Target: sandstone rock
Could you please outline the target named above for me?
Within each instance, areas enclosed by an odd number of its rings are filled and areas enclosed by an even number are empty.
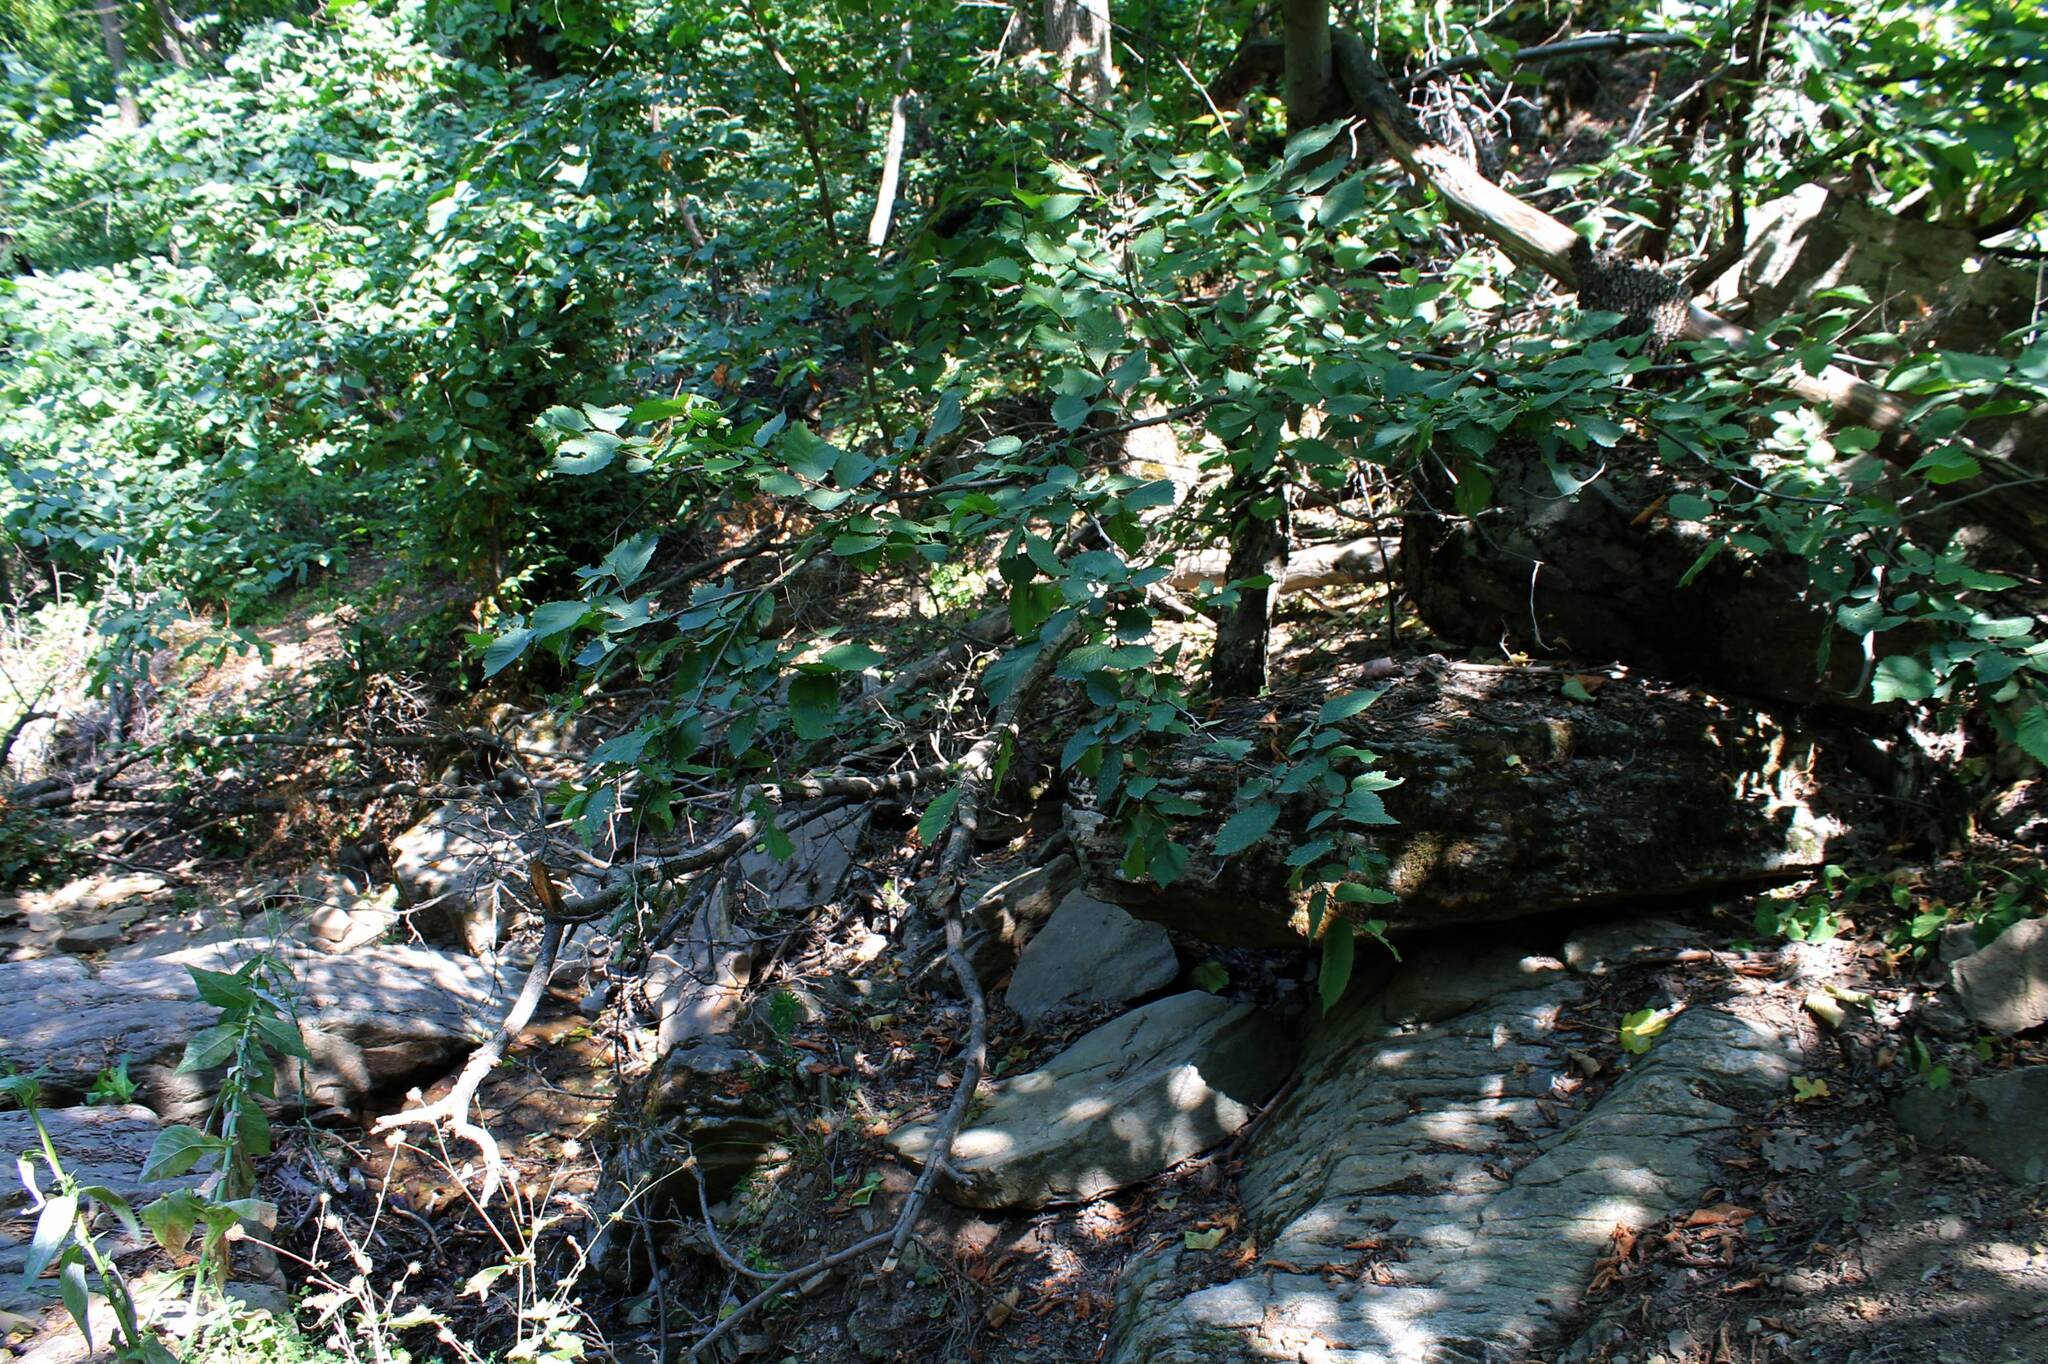
[[[1928,1144],[1960,1150],[1985,1162],[2017,1182],[2048,1182],[2048,1144],[2041,1135],[2048,1129],[2048,1067],[2035,1066],[1980,1077],[1942,1091],[1919,1089],[1908,1092],[1892,1103],[1893,1114],[1907,1131]]]
[[[56,940],[57,949],[63,952],[87,954],[106,951],[123,943],[126,939],[125,929],[117,922],[103,922],[81,925],[61,931]]]
[[[1567,1083],[1569,1039],[1556,1031],[1563,1010],[1581,1008],[1587,986],[1556,961],[1508,949],[1411,961],[1386,994],[1355,990],[1312,1036],[1297,1085],[1250,1145],[1241,1186],[1255,1244],[1278,1265],[1354,1264],[1373,1256],[1393,1283],[1362,1288],[1346,1279],[1271,1266],[1230,1282],[1186,1291],[1176,1248],[1149,1258],[1127,1275],[1110,1357],[1118,1364],[1242,1364],[1279,1359],[1447,1364],[1533,1355],[1532,1343],[1575,1312],[1616,1222],[1644,1227],[1701,1194],[1717,1177],[1705,1145],[1733,1131],[1738,1115],[1716,1097],[1731,1090],[1782,1092],[1794,1068],[1796,1042],[1703,1003],[1684,1011],[1606,1092]],[[1437,1021],[1402,1022],[1456,1006],[1460,998],[1484,1001]],[[1400,978],[1414,969],[1435,983],[1398,994]]]
[[[2048,1023],[2048,919],[2032,919],[2015,924],[1988,945],[1954,961],[1949,969],[1956,992],[1969,1016],[1992,1031],[2007,1035]]]
[[[1253,1007],[1194,991],[1155,1002],[1091,1031],[1039,1070],[997,1083],[995,1101],[957,1136],[941,1189],[954,1202],[977,1208],[1022,1207],[1086,1200],[1151,1177],[1232,1135],[1288,1073],[1291,1049],[1280,1025]],[[916,1162],[929,1150],[932,1134],[928,1125],[900,1128],[888,1141],[898,1153]]]
[[[764,850],[751,851],[740,858],[739,879],[749,908],[764,911],[806,911],[829,903],[838,895],[857,858],[871,818],[871,809],[863,804],[830,811],[789,831],[794,850],[787,859],[777,860]]]
[[[176,1073],[186,1040],[215,1021],[219,1011],[200,1002],[187,965],[225,971],[270,944],[253,940],[235,941],[109,964],[96,976],[75,958],[0,963],[0,1053],[23,1070],[42,1070],[46,1092],[55,1102],[82,1098],[101,1069],[126,1053],[143,1102],[168,1120],[189,1121],[204,1114],[211,1097],[211,1077]],[[374,1091],[407,1083],[444,1066],[495,1025],[518,981],[498,978],[471,959],[421,948],[380,946],[345,957],[314,956],[293,962],[297,1002],[313,1061],[306,1103],[351,1105]],[[295,1081],[295,1066],[280,1067],[281,1093]]]
[[[1166,929],[1157,924],[1140,921],[1121,909],[1076,890],[1068,894],[1023,951],[1005,996],[1007,1004],[1028,1022],[1093,1005],[1123,1003],[1167,986],[1178,973],[1178,963]]]

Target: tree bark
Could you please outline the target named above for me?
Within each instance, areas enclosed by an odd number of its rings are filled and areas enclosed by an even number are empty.
[[[1264,582],[1237,588],[1238,599],[1219,619],[1210,672],[1210,691],[1218,698],[1256,696],[1268,682],[1270,625],[1278,594],[1274,587],[1286,576],[1290,529],[1285,482],[1277,469],[1258,474],[1241,470],[1225,493],[1235,516],[1231,552],[1226,571],[1229,582],[1264,578]],[[1278,502],[1272,516],[1258,516],[1255,506],[1262,502]]]
[[[1335,87],[1328,0],[1284,0],[1283,17],[1285,51],[1283,76],[1284,98],[1290,133],[1320,124],[1331,105]]]
[[[127,72],[127,55],[123,23],[116,0],[97,0],[95,11],[112,74],[121,125],[128,129],[137,129],[142,125],[139,105],[130,87]]]
[[[867,239],[869,246],[878,251],[885,245],[889,234],[900,181],[907,136],[910,107],[914,94],[906,85],[892,98],[882,171],[878,185],[876,203],[869,225]],[[899,83],[907,78],[912,38],[911,24],[906,20],[902,26],[897,68]]]
[[[1101,109],[1117,83],[1117,73],[1112,62],[1110,0],[1046,0],[1044,45],[1059,70],[1066,88],[1090,108]]]

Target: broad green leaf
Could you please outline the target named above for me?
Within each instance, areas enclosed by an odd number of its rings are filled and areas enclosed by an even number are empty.
[[[1280,813],[1278,805],[1268,802],[1260,802],[1241,809],[1232,815],[1217,832],[1212,847],[1218,857],[1229,857],[1241,852],[1255,844],[1271,830]]]
[[[839,680],[834,676],[805,673],[794,677],[790,683],[789,702],[792,725],[799,738],[809,741],[822,739],[831,732],[839,703]]]
[[[856,642],[845,642],[825,651],[820,660],[826,666],[838,672],[859,672],[875,667],[885,661],[885,656],[877,650],[865,644]]]
[[[187,1125],[179,1124],[162,1128],[157,1135],[141,1172],[145,1181],[174,1178],[190,1171],[202,1159],[220,1150],[221,1141]]]
[[[960,788],[955,787],[940,795],[927,808],[919,820],[917,831],[920,845],[928,848],[934,846],[937,839],[950,825],[954,810],[962,794]]]
[[[1355,957],[1355,934],[1348,923],[1339,920],[1330,924],[1322,939],[1322,952],[1318,973],[1318,991],[1323,1011],[1327,1013],[1335,1008],[1347,989],[1352,975]]]
[[[1375,703],[1385,692],[1384,687],[1349,693],[1332,699],[1324,703],[1319,712],[1318,725],[1333,725],[1361,713]]]
[[[1354,175],[1340,182],[1325,195],[1317,211],[1317,221],[1323,228],[1332,229],[1339,227],[1355,218],[1363,211],[1368,196],[1365,175]]]
[[[72,1236],[78,1212],[78,1197],[71,1193],[58,1193],[46,1199],[39,1213],[26,1255],[23,1282],[32,1282],[42,1274]]]
[[[532,641],[534,632],[524,627],[519,627],[508,631],[498,637],[485,651],[483,662],[485,678],[492,677],[516,661]]]

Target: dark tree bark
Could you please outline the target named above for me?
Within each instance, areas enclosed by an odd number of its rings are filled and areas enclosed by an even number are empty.
[[[1334,100],[1335,88],[1328,0],[1284,0],[1283,15],[1285,50],[1283,79],[1285,104],[1290,133],[1322,123]]]

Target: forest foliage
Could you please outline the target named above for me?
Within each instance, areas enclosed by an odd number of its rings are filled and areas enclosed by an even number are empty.
[[[1987,355],[1904,348],[1855,289],[1764,326],[1746,350],[1699,342],[1660,353],[1607,315],[1550,308],[1544,278],[1446,217],[1342,119],[1289,133],[1277,94],[1217,106],[1205,86],[1262,20],[1254,6],[1149,0],[1116,8],[1120,86],[1092,103],[1016,41],[1004,7],[571,4],[535,11],[452,0],[232,7],[206,17],[136,6],[122,76],[75,15],[8,0],[0,131],[0,431],[8,585],[20,605],[54,594],[94,603],[112,677],[194,612],[232,636],[268,596],[342,572],[351,558],[464,583],[475,602],[473,652],[444,679],[461,685],[517,667],[570,698],[629,680],[658,697],[563,801],[588,830],[628,815],[664,828],[681,789],[777,780],[939,718],[921,697],[891,716],[845,701],[929,641],[789,629],[781,594],[822,563],[1006,613],[1013,641],[980,680],[991,703],[1055,639],[1090,706],[1061,754],[1126,828],[1132,869],[1169,883],[1185,862],[1146,741],[1199,730],[1200,643],[1158,629],[1173,558],[1278,519],[1291,498],[1391,510],[1419,475],[1448,480],[1458,516],[1486,515],[1497,451],[1533,448],[1571,495],[1609,458],[1658,458],[1698,484],[1668,511],[1714,529],[1707,555],[1798,556],[1811,590],[1854,639],[1916,642],[1865,660],[1866,698],[1962,709],[2048,761],[2048,641],[2024,599],[2034,568],[1928,516],[1925,494],[1978,472],[1977,432],[2048,400],[2048,340],[2024,330]],[[2043,12],[2036,3],[1815,0],[1771,10],[1670,1],[1602,4],[1573,28],[1656,32],[1670,100],[1648,99],[1632,133],[1517,186],[1602,245],[1657,238],[1680,264],[1710,256],[1763,200],[1852,164],[1871,202],[1974,231],[2020,260],[2038,254],[2048,121]],[[1379,58],[1395,72],[1476,56],[1442,105],[1512,178],[1544,133],[1515,91],[1564,77],[1515,54],[1561,31],[1554,7],[1391,4],[1373,12]],[[1327,829],[1300,851],[1302,877],[1378,896],[1359,831],[1384,818],[1369,755],[1309,739],[1248,786],[1228,839],[1256,837],[1263,783],[1328,792]],[[1867,457],[1880,433],[1830,419],[1783,389],[1787,363],[1815,372],[1848,355],[1907,404],[1921,447],[1903,480]],[[1204,477],[1194,493],[1117,457],[1123,435],[1172,416]],[[892,111],[910,124],[899,192],[877,212]],[[1246,574],[1192,604],[1222,613],[1266,579]]]

